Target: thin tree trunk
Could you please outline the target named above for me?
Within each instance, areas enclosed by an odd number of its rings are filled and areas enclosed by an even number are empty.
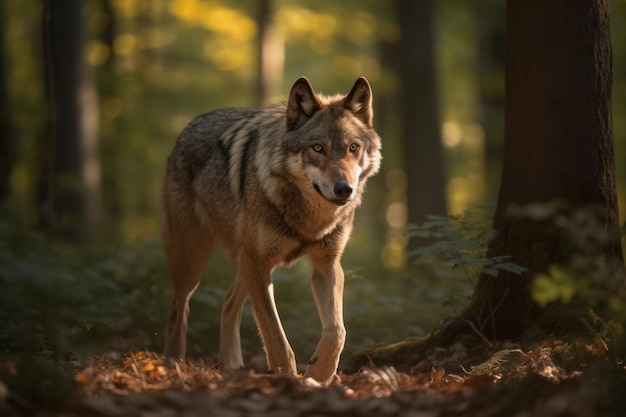
[[[44,148],[51,149],[51,158],[47,163],[41,179],[43,204],[47,209],[50,224],[65,237],[76,239],[88,238],[96,234],[101,220],[100,165],[98,154],[99,127],[97,94],[91,69],[86,63],[82,56],[84,39],[83,16],[83,2],[79,0],[46,0],[43,26],[46,87],[49,105],[49,125],[44,140]]]
[[[258,22],[258,49],[257,72],[258,76],[257,83],[257,94],[259,107],[263,107],[269,104],[272,100],[272,93],[280,82],[283,74],[284,60],[284,41],[274,22],[274,17],[275,9],[274,0],[259,0]]]
[[[484,157],[486,174],[487,194],[487,200],[491,205],[496,203],[501,173],[504,142],[504,117],[505,97],[504,74],[505,70],[506,12],[506,6],[500,0],[486,2],[475,8],[475,18],[478,35],[478,61],[477,65],[480,106],[480,116],[485,135],[484,148]]]
[[[12,171],[16,161],[17,152],[17,136],[11,113],[10,98],[7,86],[7,76],[5,54],[5,40],[4,36],[6,19],[5,14],[5,5],[0,3],[0,202],[5,202],[9,197],[11,193],[11,187],[10,183]]]
[[[404,164],[407,175],[408,187],[407,201],[408,205],[408,223],[422,223],[427,215],[445,215],[447,211],[445,191],[446,185],[443,152],[441,140],[437,93],[437,81],[435,73],[434,38],[433,20],[434,16],[432,0],[398,0],[398,14],[402,35],[400,50],[400,65],[402,116],[402,142],[404,146]]]

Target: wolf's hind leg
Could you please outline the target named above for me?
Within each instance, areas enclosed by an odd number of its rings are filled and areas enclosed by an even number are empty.
[[[314,270],[311,280],[311,284],[318,311],[322,324],[322,332],[320,340],[314,353],[310,360],[303,377],[311,377],[323,384],[328,385],[335,376],[339,361],[339,358],[344,346],[346,334],[343,319],[343,302],[344,276],[342,268],[337,258],[331,265],[322,264],[317,266],[314,262]]]
[[[222,310],[220,334],[220,348],[218,358],[218,362],[231,369],[237,369],[244,366],[241,348],[240,335],[240,328],[243,308],[247,297],[247,293],[244,284],[238,275],[226,295],[224,301]]]
[[[198,286],[211,254],[213,246],[213,238],[210,232],[203,228],[188,224],[183,225],[178,224],[176,229],[169,223],[169,229],[165,234],[164,238],[169,267],[170,276],[174,287],[174,297],[171,305],[165,342],[164,355],[178,359],[184,358],[186,351],[186,339],[189,308],[189,300]]]

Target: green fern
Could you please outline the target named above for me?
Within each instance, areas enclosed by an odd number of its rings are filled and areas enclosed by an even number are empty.
[[[486,257],[488,244],[495,238],[496,233],[491,227],[491,222],[483,215],[477,214],[476,210],[468,210],[461,214],[445,216],[428,216],[426,221],[419,225],[409,225],[407,229],[407,236],[427,239],[427,244],[410,250],[407,254],[414,264],[431,265],[436,264],[449,266],[453,269],[461,268],[470,279],[481,272],[496,278],[502,270],[519,275],[527,271],[525,268],[510,261],[510,256],[502,256]]]

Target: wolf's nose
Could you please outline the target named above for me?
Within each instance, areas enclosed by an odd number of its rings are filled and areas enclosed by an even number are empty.
[[[334,192],[337,197],[341,199],[348,199],[351,195],[353,191],[353,190],[352,186],[348,183],[344,181],[338,181],[334,186]]]

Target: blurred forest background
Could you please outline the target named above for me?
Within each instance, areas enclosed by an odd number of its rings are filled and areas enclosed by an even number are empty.
[[[374,90],[375,125],[383,139],[383,172],[371,181],[343,262],[347,275],[345,311],[348,334],[346,354],[373,343],[388,342],[429,332],[443,317],[461,311],[471,293],[477,272],[469,268],[417,267],[406,257],[411,244],[405,234],[406,224],[423,222],[426,215],[461,214],[471,209],[474,216],[490,220],[498,191],[504,128],[505,1],[494,0],[414,2],[358,0],[117,0],[53,1],[1,1],[0,6],[0,197],[2,201],[0,228],[0,350],[4,352],[44,352],[48,354],[113,349],[160,349],[171,292],[159,236],[159,193],[167,158],[179,133],[194,116],[221,107],[254,107],[286,99],[291,83],[305,74],[319,93],[348,92],[357,76],[366,75]],[[308,283],[309,266],[304,261],[290,269],[279,269],[274,275],[278,308],[298,358],[311,354],[320,330]],[[221,253],[209,265],[205,281],[192,300],[188,351],[192,356],[216,354],[221,300],[236,271]],[[613,0],[611,13],[613,53],[613,114],[618,193],[622,223],[626,212],[626,0]],[[262,352],[252,317],[247,313],[242,327],[244,350],[250,357]],[[46,24],[54,14],[60,21],[59,25]]]

